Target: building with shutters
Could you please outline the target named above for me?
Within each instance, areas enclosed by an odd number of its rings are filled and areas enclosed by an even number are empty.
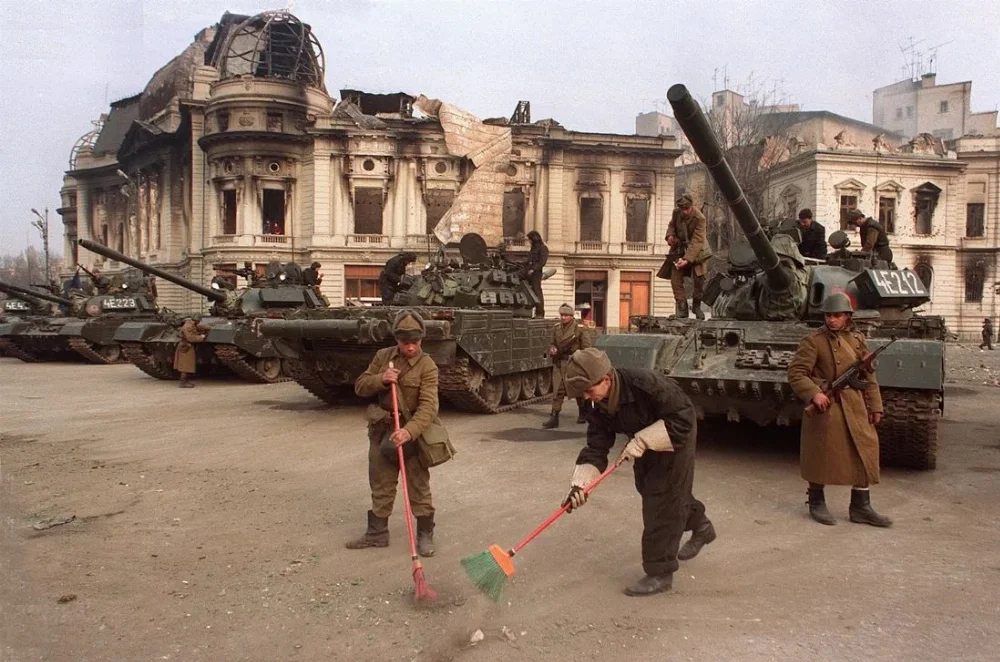
[[[440,246],[432,231],[474,168],[470,160],[450,155],[440,122],[413,112],[413,97],[405,94],[378,95],[342,89],[337,100],[326,89],[323,49],[311,29],[287,12],[269,12],[253,17],[226,13],[217,25],[200,32],[188,48],[158,71],[140,94],[112,103],[108,113],[73,148],[62,191],[66,252],[72,261],[113,273],[123,266],[77,248],[74,240],[87,237],[201,283],[250,262],[259,271],[271,260],[322,263],[323,290],[333,305],[379,301],[377,278],[385,261],[402,250],[418,253],[418,270]],[[652,278],[667,252],[664,239],[673,204],[674,162],[680,152],[674,136],[629,136],[571,131],[552,120],[531,121],[529,104],[521,102],[512,117],[485,121],[511,127],[513,146],[503,192],[503,230],[510,252],[527,251],[526,233],[538,229],[550,249],[549,265],[558,271],[543,284],[549,317],[561,303],[588,304],[598,327],[614,329],[626,324],[629,314],[669,314],[674,311],[668,282]],[[202,298],[170,284],[160,283],[161,304],[182,312],[205,309]]]

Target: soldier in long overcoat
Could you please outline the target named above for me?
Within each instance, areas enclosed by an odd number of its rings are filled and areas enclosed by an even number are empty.
[[[689,314],[688,304],[684,287],[684,277],[691,277],[693,285],[691,309],[698,319],[704,319],[704,314],[701,308],[706,271],[706,262],[711,253],[707,239],[707,222],[705,216],[693,206],[693,200],[690,195],[685,194],[678,199],[669,224],[665,238],[671,249],[659,275],[670,278],[678,318],[687,318]]]
[[[879,388],[874,372],[862,375],[867,383],[864,391],[848,388],[831,397],[823,393],[823,388],[868,354],[864,336],[852,325],[853,305],[844,293],[833,293],[822,304],[825,325],[802,340],[787,371],[789,384],[796,395],[807,405],[812,404],[817,411],[804,416],[801,429],[800,456],[800,474],[809,484],[807,492],[810,516],[818,522],[830,525],[837,523],[825,505],[824,485],[852,485],[850,521],[883,527],[891,525],[891,520],[873,511],[870,502],[869,487],[879,482],[880,475],[878,434],[875,427],[881,420],[883,409]]]
[[[175,350],[173,368],[181,374],[179,386],[183,388],[190,388],[195,386],[191,380],[196,371],[196,349],[194,345],[205,340],[208,329],[200,324],[200,317],[194,317],[184,320],[180,330],[180,339]]]
[[[548,353],[553,363],[553,395],[550,417],[542,427],[548,429],[558,428],[561,409],[566,395],[564,380],[564,368],[570,356],[579,349],[584,349],[592,346],[590,332],[576,321],[573,308],[566,303],[559,307],[560,321],[555,324]],[[583,400],[578,398],[578,414],[577,423],[584,423]]]

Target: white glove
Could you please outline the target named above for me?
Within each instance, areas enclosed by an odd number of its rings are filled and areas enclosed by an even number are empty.
[[[569,505],[567,512],[572,512],[575,508],[579,508],[586,503],[588,496],[584,491],[585,488],[599,478],[602,473],[596,467],[590,464],[579,464],[575,466],[571,481],[571,488],[569,493],[562,505]]]
[[[637,460],[648,450],[659,452],[670,452],[674,450],[664,420],[659,420],[636,433],[623,449],[620,459],[629,458]]]

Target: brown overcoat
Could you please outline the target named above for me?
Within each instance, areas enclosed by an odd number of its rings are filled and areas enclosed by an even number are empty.
[[[206,339],[207,328],[197,324],[193,319],[187,319],[183,324],[180,330],[180,339],[175,351],[173,368],[178,372],[192,374],[196,373],[196,350],[193,344],[202,342]]]
[[[880,476],[878,435],[868,416],[869,411],[881,413],[883,409],[878,385],[874,374],[864,375],[868,385],[864,392],[848,388],[841,392],[838,403],[835,399],[825,413],[804,414],[801,431],[800,454],[800,471],[804,480],[823,485],[838,485],[865,486],[877,483]],[[822,386],[842,375],[853,363],[868,354],[863,335],[852,328],[834,333],[824,326],[801,341],[787,373],[789,383],[797,397],[807,404],[822,390]]]
[[[383,383],[382,375],[391,360],[398,371],[398,392],[413,416],[401,426],[415,439],[421,435],[429,424],[435,420],[439,409],[438,388],[439,369],[430,355],[423,353],[412,359],[406,359],[399,354],[398,346],[380,349],[373,358],[368,368],[355,382],[355,393],[362,397],[378,396],[380,404],[386,411],[392,412],[391,393],[389,386]],[[401,424],[405,418],[401,412]]]
[[[567,324],[563,324],[561,320],[555,323],[553,327],[553,333],[550,347],[555,348],[554,362],[566,361],[576,350],[592,347],[591,335],[587,328],[582,326],[577,320],[573,319]]]

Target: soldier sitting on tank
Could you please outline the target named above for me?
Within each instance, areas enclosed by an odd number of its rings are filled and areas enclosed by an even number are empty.
[[[891,264],[893,261],[893,255],[886,232],[882,226],[871,217],[866,217],[862,211],[853,208],[848,214],[848,222],[858,229],[861,246],[861,250],[869,253],[874,257]]]
[[[812,210],[805,208],[799,211],[797,223],[801,233],[801,241],[798,246],[800,253],[805,257],[820,259],[825,259],[827,252],[825,227],[814,220]]]
[[[543,291],[542,291],[543,269],[548,260],[549,251],[540,234],[533,230],[526,235],[530,243],[529,257],[525,267],[526,277],[531,288],[538,300],[535,310],[535,317],[545,317]]]
[[[559,307],[560,320],[554,325],[551,343],[548,352],[553,364],[553,395],[550,418],[542,424],[544,429],[558,428],[561,409],[566,395],[564,380],[564,372],[566,363],[576,350],[592,347],[590,334],[586,328],[580,326],[575,319],[573,308],[566,303]],[[578,412],[577,423],[585,423],[582,398],[577,398]]]
[[[400,281],[405,274],[407,266],[415,262],[417,258],[416,254],[411,252],[402,252],[392,257],[386,262],[383,270],[379,276],[378,281],[383,305],[391,305],[396,294],[400,288]]]
[[[666,240],[671,249],[657,276],[661,278],[669,278],[675,301],[677,318],[689,318],[689,310],[684,285],[684,277],[690,277],[693,283],[692,308],[696,319],[704,319],[704,313],[701,308],[706,269],[705,264],[712,254],[707,242],[707,222],[703,214],[693,206],[693,200],[690,195],[685,194],[678,198],[666,234]]]
[[[111,281],[101,273],[100,269],[96,268],[91,273],[94,287],[99,295],[104,295],[109,294],[112,286]]]
[[[201,325],[201,318],[196,316],[184,320],[180,330],[180,338],[175,351],[173,369],[180,373],[180,380],[179,387],[184,388],[190,388],[195,386],[191,380],[196,372],[197,358],[196,349],[194,345],[205,341],[208,328]]]

